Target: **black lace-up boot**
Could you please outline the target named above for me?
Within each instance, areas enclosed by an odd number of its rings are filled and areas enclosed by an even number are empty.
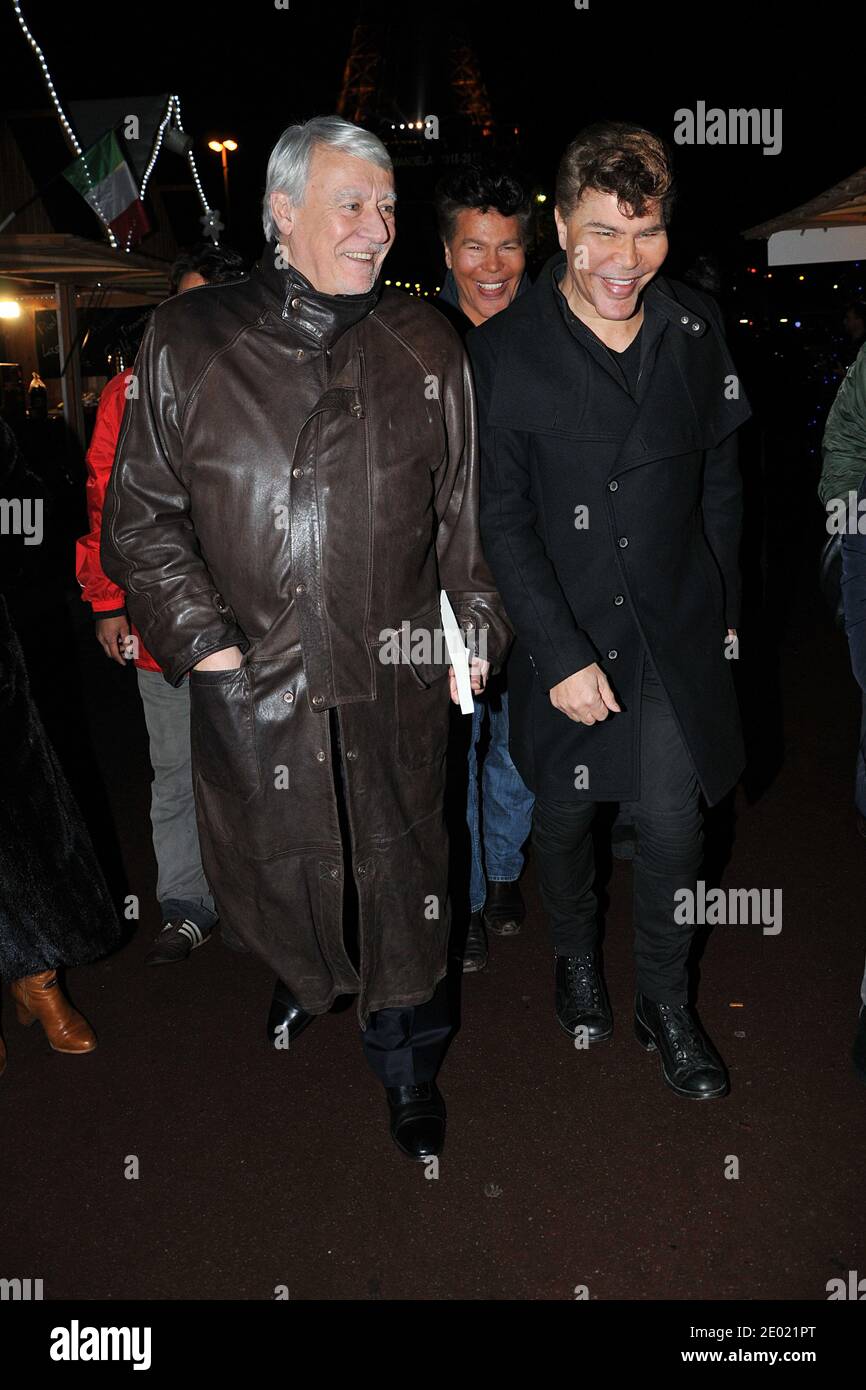
[[[556,957],[555,992],[557,1018],[563,1030],[573,1036],[578,1028],[586,1028],[589,1043],[609,1039],[613,1031],[612,1014],[598,956],[594,953],[576,956],[560,956]]]
[[[675,1005],[653,1002],[638,992],[635,1002],[635,1034],[641,1045],[649,1052],[659,1050],[664,1080],[679,1096],[697,1099],[713,1099],[726,1095],[729,1089],[729,1080],[723,1061],[688,1004]]]

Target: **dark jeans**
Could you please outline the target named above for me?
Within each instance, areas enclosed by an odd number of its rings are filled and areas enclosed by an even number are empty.
[[[442,979],[429,1000],[419,1005],[383,1009],[371,1012],[366,1027],[361,1034],[365,1057],[383,1085],[389,1087],[417,1085],[434,1080],[442,1061],[452,1029],[446,979]],[[344,937],[347,951],[357,967],[359,958],[357,934],[358,912],[358,897],[351,864],[351,840],[345,801],[346,791],[337,710],[330,710],[331,739],[334,756],[334,778],[345,858]]]
[[[636,827],[636,848],[633,863],[633,901],[637,990],[656,1002],[685,1003],[688,996],[686,964],[694,926],[674,922],[676,891],[685,888],[695,890],[702,859],[703,833],[697,778],[665,694],[647,663],[644,669],[641,700],[640,794],[637,800],[621,804],[621,814]],[[593,950],[598,938],[598,903],[593,888],[595,869],[591,829],[597,803],[586,801],[558,802],[537,798],[534,811],[533,845],[542,899],[548,918],[556,955],[584,954]]]

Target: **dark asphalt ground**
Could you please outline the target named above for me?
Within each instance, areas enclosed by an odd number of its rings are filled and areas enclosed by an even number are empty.
[[[146,970],[142,960],[158,927],[148,815],[149,769],[134,676],[103,658],[79,603],[68,631],[58,610],[33,611],[26,622],[33,683],[44,717],[85,808],[117,900],[138,893],[144,908],[133,939],[110,959],[72,972],[68,989],[100,1035],[93,1056],[52,1054],[40,1029],[20,1029],[6,992],[2,1018],[10,1059],[1,1087],[2,1274],[44,1279],[45,1299],[270,1299],[281,1284],[293,1299],[570,1300],[582,1284],[594,1300],[826,1299],[826,1281],[866,1267],[863,1187],[866,1091],[849,1062],[866,948],[863,905],[866,844],[856,833],[850,796],[859,707],[844,646],[809,584],[802,583],[772,635],[757,621],[743,639],[739,668],[754,772],[737,794],[724,886],[783,889],[783,930],[765,936],[759,926],[718,926],[709,936],[700,966],[699,1011],[730,1067],[732,1091],[724,1101],[702,1104],[680,1100],[663,1085],[657,1058],[644,1053],[631,1034],[630,866],[616,863],[608,885],[606,971],[615,1014],[614,1039],[587,1052],[576,1051],[553,1018],[552,963],[531,865],[524,880],[530,915],[519,938],[493,941],[490,968],[462,981],[462,1025],[440,1076],[450,1121],[438,1179],[401,1157],[389,1138],[384,1098],[362,1055],[353,1008],[318,1021],[288,1053],[269,1050],[263,1032],[273,979],[256,959],[231,953],[216,936],[184,965]],[[712,831],[724,859],[724,813]],[[131,1155],[138,1159],[138,1179],[123,1176]],[[739,1161],[739,1179],[725,1178],[731,1155]]]

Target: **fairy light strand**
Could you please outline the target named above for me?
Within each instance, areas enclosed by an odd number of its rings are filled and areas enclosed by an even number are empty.
[[[69,143],[80,159],[92,194],[93,186],[81,146],[73,129],[64,112],[51,77],[43,52],[24,19],[19,0],[13,0],[13,7],[24,35],[39,63],[46,86]],[[94,196],[94,209],[105,227],[113,249],[119,249],[117,240],[96,198]]]

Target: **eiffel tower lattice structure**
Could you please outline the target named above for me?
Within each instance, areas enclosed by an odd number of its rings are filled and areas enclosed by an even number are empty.
[[[384,129],[402,133],[407,140],[429,114],[435,114],[441,127],[447,128],[449,144],[477,143],[480,137],[490,138],[495,132],[493,110],[460,4],[447,3],[394,15],[392,6],[379,3],[361,4],[353,32],[336,109],[343,118],[381,133]]]

